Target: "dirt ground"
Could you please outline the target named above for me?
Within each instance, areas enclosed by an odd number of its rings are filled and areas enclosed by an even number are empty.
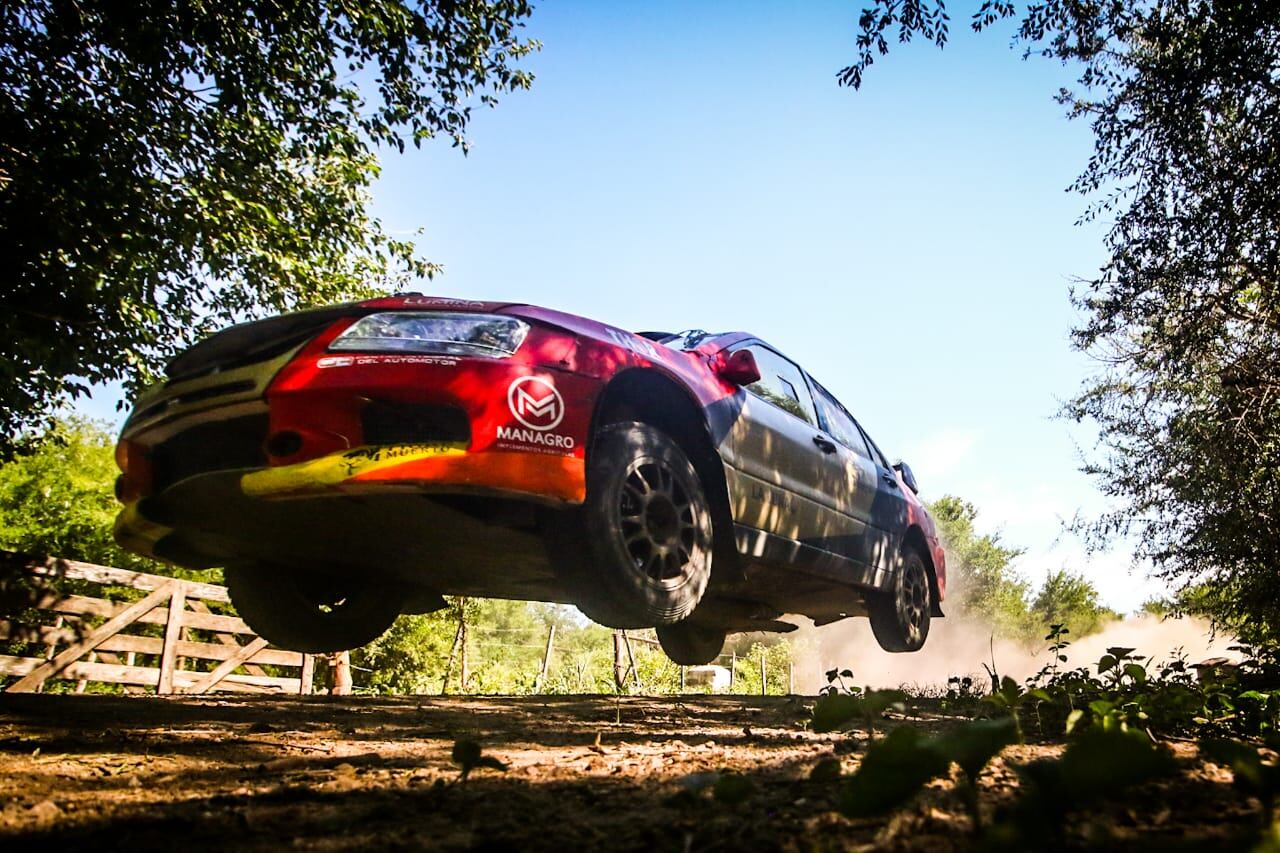
[[[912,806],[889,819],[849,820],[834,811],[835,785],[809,781],[808,772],[823,757],[836,756],[852,772],[866,743],[866,732],[818,735],[804,727],[813,699],[725,697],[271,698],[0,695],[0,849],[69,846],[82,850],[127,848],[242,849],[292,847],[312,850],[410,848],[510,850],[615,849],[947,850],[971,848],[970,826],[950,781],[936,781]],[[1229,772],[1196,760],[1193,745],[1174,744],[1185,770],[1177,780],[1145,788],[1078,821],[1076,842],[1109,848],[1229,848],[1259,815],[1259,805],[1234,791]],[[1009,748],[982,776],[984,808],[994,810],[1011,797],[1017,779],[1006,763],[1053,753],[1059,746],[1030,744]],[[697,774],[731,770],[752,775],[754,791],[732,806],[696,789]],[[449,754],[458,738],[473,739],[510,767],[507,773],[479,769],[463,784]],[[949,721],[926,714],[915,722],[939,729]]]

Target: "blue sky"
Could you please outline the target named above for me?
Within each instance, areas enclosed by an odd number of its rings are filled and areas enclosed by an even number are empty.
[[[1072,80],[1070,69],[1042,60],[1023,61],[1005,31],[974,37],[960,20],[945,52],[923,43],[896,47],[872,68],[860,93],[836,86],[835,73],[853,58],[859,2],[786,3],[560,2],[538,5],[527,31],[545,47],[525,64],[537,75],[532,91],[506,96],[496,110],[476,109],[466,157],[443,141],[400,156],[388,154],[374,196],[374,212],[399,236],[418,231],[423,255],[444,265],[445,275],[421,288],[441,294],[536,302],[634,329],[744,329],[762,336],[804,365],[857,415],[887,453],[910,461],[928,499],[951,491],[979,505],[980,526],[1027,550],[1019,569],[1034,582],[1061,565],[1087,573],[1113,608],[1134,609],[1157,588],[1129,570],[1124,550],[1090,561],[1060,523],[1078,510],[1097,511],[1103,502],[1078,468],[1077,442],[1089,446],[1091,434],[1052,416],[1094,367],[1069,347],[1071,279],[1090,274],[1103,260],[1101,225],[1074,226],[1086,202],[1066,191],[1093,146],[1087,125],[1068,122],[1051,96]]]

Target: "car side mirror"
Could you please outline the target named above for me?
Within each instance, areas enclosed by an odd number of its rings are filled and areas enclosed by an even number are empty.
[[[918,485],[911,468],[904,461],[898,460],[892,467],[900,474],[903,481],[913,492],[918,494]]]
[[[742,349],[726,356],[722,353],[718,356],[714,371],[722,380],[738,386],[746,386],[759,381],[761,377],[760,371],[752,353],[747,349]]]

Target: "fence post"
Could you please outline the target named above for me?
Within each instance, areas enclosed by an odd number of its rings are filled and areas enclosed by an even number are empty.
[[[315,664],[315,656],[310,654],[303,654],[300,674],[299,695],[311,695],[313,687]]]
[[[614,630],[612,635],[614,652],[614,674],[616,689],[621,690],[624,686],[626,670],[622,645],[621,632],[618,630]]]
[[[731,695],[734,691],[736,680],[736,671],[737,659],[736,650],[731,652],[731,662],[729,680],[729,692]]]
[[[549,669],[549,662],[552,652],[556,629],[556,625],[552,624],[549,629],[547,641],[541,668],[539,676],[535,685],[535,692],[540,692],[544,689]]]
[[[54,625],[54,631],[50,633],[50,642],[46,645],[46,649],[44,657],[45,661],[51,661],[55,656],[56,652],[57,640],[60,630],[64,624],[64,616],[58,615],[55,620]],[[42,692],[45,684],[41,683],[35,688],[35,692]]]
[[[77,694],[82,694],[85,692],[88,682],[88,678],[82,678],[77,680],[77,681],[74,691]],[[88,653],[86,660],[89,663],[93,663],[97,661],[98,657],[96,651],[92,651]]]
[[[349,651],[341,651],[330,656],[330,695],[350,695],[352,686]]]
[[[174,690],[174,675],[176,667],[177,648],[183,625],[183,615],[185,608],[185,583],[180,580],[174,580],[168,608],[168,615],[162,649],[160,670],[157,693],[161,695],[172,694]]]
[[[759,662],[761,677],[761,696],[767,696],[767,674],[765,654],[762,648],[759,657]]]
[[[626,633],[626,629],[622,629],[621,634],[624,647],[626,651],[634,683],[637,689],[642,687],[630,639]]]
[[[468,660],[468,628],[465,619],[461,622],[460,674],[460,692],[466,694],[468,690],[469,675]]]
[[[680,693],[683,694],[686,689],[686,668],[684,665],[680,665],[679,671],[680,677]]]
[[[441,695],[447,695],[449,688],[449,682],[452,671],[454,660],[463,637],[464,622],[460,619],[446,664],[441,687]]]

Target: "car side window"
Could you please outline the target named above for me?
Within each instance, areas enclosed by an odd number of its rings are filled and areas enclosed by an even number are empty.
[[[887,469],[892,467],[887,458],[866,432],[859,423],[858,427],[867,444],[872,449],[872,457],[874,461],[878,461],[881,466]]]
[[[737,348],[750,350],[755,359],[762,378],[755,383],[744,387],[752,394],[778,407],[811,425],[817,425],[815,409],[802,373],[797,366],[772,350],[757,344]]]
[[[872,458],[861,433],[852,418],[836,400],[821,386],[814,382],[815,402],[830,435],[845,446],[868,459]]]

